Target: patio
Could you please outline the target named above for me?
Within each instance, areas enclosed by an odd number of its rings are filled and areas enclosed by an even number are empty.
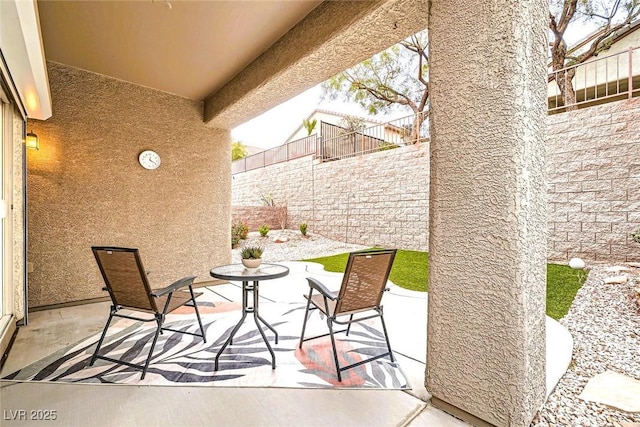
[[[430,293],[428,318],[411,333],[428,335],[429,351],[423,368],[425,345],[414,344],[421,350],[419,384],[426,383],[434,403],[477,424],[527,425],[545,399],[545,349],[544,284],[547,220],[545,162],[546,1],[532,5],[502,0],[470,9],[467,1],[382,1],[224,2],[35,2],[13,0],[0,2],[3,139],[3,170],[3,212],[3,278],[0,346],[4,351],[19,321],[45,334],[29,341],[21,361],[41,351],[42,341],[67,345],[76,322],[63,322],[64,311],[34,313],[33,308],[77,302],[102,296],[100,279],[87,248],[98,244],[139,247],[159,283],[183,270],[204,278],[212,266],[230,262],[230,130],[238,125],[428,26],[430,41],[430,116],[433,131],[430,155],[422,160],[429,172]],[[322,407],[318,420],[332,424],[403,424],[425,405],[421,400],[402,392],[365,393],[326,392],[331,407],[345,408],[351,419],[326,420],[325,405],[314,405],[325,392],[241,391],[236,400],[216,406],[230,422],[248,402],[257,409],[252,421],[307,420],[311,407]],[[108,422],[114,418],[145,423],[139,409],[152,401],[154,421],[166,423],[173,408],[157,401],[178,400],[173,420],[186,419],[184,398],[203,391],[128,387],[73,387],[61,399],[61,385],[11,384],[2,403],[20,410],[23,404],[58,404],[61,415]],[[153,150],[163,165],[147,170],[138,156]],[[39,150],[25,150],[27,131],[39,136]],[[209,406],[215,395],[233,392],[215,392],[195,406]],[[392,333],[392,345],[402,352],[405,345]],[[28,315],[45,316],[45,322],[34,325]],[[273,405],[274,395],[286,402]],[[110,402],[110,393],[124,393]],[[358,408],[359,398],[369,403]]]
[[[103,425],[141,424],[200,425],[212,420],[225,425],[409,425],[414,426],[431,425],[454,426],[467,424],[429,405],[430,396],[424,386],[426,335],[423,329],[410,326],[426,323],[427,294],[405,290],[390,283],[390,290],[383,299],[392,348],[412,388],[408,391],[390,390],[307,389],[208,387],[167,387],[120,385],[85,385],[49,382],[20,382],[3,381],[0,396],[5,410],[55,410],[58,423],[71,426],[97,422]],[[104,325],[109,303],[105,302],[34,312],[28,326],[21,328],[2,372],[4,376],[82,338],[99,332]],[[306,276],[315,277],[329,284],[340,280],[340,274],[327,272],[318,264],[302,262],[283,262],[290,270],[289,276],[261,283],[261,304],[303,302],[302,294],[307,292]],[[571,338],[558,323],[549,319],[547,323],[548,362],[546,383],[552,388],[566,369],[571,353]],[[239,301],[241,293],[239,283],[228,283],[205,288],[205,296],[213,294],[217,300]],[[166,405],[162,409],[146,403],[176,401],[189,395],[188,404]]]

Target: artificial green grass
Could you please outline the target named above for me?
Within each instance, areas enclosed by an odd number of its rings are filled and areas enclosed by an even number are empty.
[[[574,270],[565,265],[547,264],[547,315],[555,319],[559,319],[566,315],[578,291],[586,278],[585,272],[580,270]],[[390,276],[390,280],[402,288],[424,292],[428,291],[428,283],[429,261],[427,252],[398,250]],[[348,253],[305,260],[322,264],[326,271],[344,272],[348,258]]]
[[[557,320],[563,317],[567,314],[572,303],[578,291],[585,282],[587,274],[586,270],[575,270],[566,265],[551,264],[547,264],[547,290],[546,307],[547,315]]]

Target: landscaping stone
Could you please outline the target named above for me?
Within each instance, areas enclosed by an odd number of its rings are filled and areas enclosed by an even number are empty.
[[[613,286],[601,286],[609,274],[604,266],[595,265],[590,271],[586,282],[578,292],[568,314],[559,321],[572,335],[574,342],[574,349],[572,363],[532,422],[533,426],[555,427],[560,426],[598,427],[603,426],[621,426],[625,423],[640,423],[640,413],[630,413],[599,403],[584,400],[579,397],[589,380],[600,373],[610,370],[640,380],[640,358],[637,353],[640,348],[640,309],[633,301],[634,290],[640,283],[640,278],[636,275],[629,276],[629,281]]]
[[[627,276],[614,276],[612,277],[608,277],[604,279],[604,283],[607,284],[622,284],[627,282],[628,280]]]
[[[635,412],[640,413],[640,381],[634,379],[626,375],[608,370],[591,378],[587,383],[579,397],[584,400],[600,403],[617,408],[626,412]]]
[[[628,272],[632,271],[632,269],[627,267],[621,266],[611,266],[613,267],[609,267],[604,271],[614,273],[624,272]]]
[[[367,246],[346,243],[326,238],[316,233],[309,234],[305,237],[297,230],[284,229],[286,230],[274,230],[270,232],[280,238],[284,238],[289,239],[285,242],[279,243],[274,242],[272,237],[261,237],[258,232],[250,232],[247,239],[241,241],[237,248],[232,250],[232,261],[236,263],[240,262],[240,251],[243,246],[262,246],[264,250],[262,258],[264,262],[275,262],[299,260],[331,255],[359,250],[367,248]]]

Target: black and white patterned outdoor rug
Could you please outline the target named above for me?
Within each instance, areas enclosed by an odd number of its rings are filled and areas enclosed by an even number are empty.
[[[271,368],[271,356],[260,335],[250,314],[219,360],[219,370],[214,372],[214,358],[241,315],[239,304],[230,302],[216,302],[215,306],[209,303],[199,304],[208,342],[204,344],[201,338],[183,334],[164,332],[159,338],[145,379],[141,381],[141,370],[98,359],[91,367],[89,363],[100,334],[96,334],[58,351],[3,378],[16,381],[55,381],[77,383],[149,385],[310,388],[365,388],[406,389],[410,387],[398,364],[384,357],[343,372],[341,383],[337,379],[329,336],[304,342],[302,350],[298,346],[305,306],[300,304],[262,303],[259,314],[279,332],[279,342],[275,345],[272,332],[265,330],[276,356],[276,369]],[[100,354],[117,359],[121,358],[135,364],[143,364],[149,351],[155,328],[155,322],[146,323],[122,319],[111,325]],[[349,335],[337,334],[337,345],[341,366],[347,365],[387,351],[378,318],[367,324],[354,324]],[[184,308],[182,313],[168,315],[165,326],[174,329],[198,332],[198,326],[191,309]],[[310,316],[305,337],[328,332],[325,320],[315,313]]]

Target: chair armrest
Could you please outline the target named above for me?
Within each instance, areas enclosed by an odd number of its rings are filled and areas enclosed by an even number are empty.
[[[328,298],[332,300],[336,300],[337,299],[337,295],[329,290],[326,286],[316,279],[308,277],[307,278],[307,279],[311,288],[316,290],[323,295]]]
[[[190,276],[182,278],[176,281],[170,285],[162,289],[155,290],[150,294],[154,297],[159,297],[173,292],[176,290],[186,286],[191,286],[194,280],[198,276]]]

